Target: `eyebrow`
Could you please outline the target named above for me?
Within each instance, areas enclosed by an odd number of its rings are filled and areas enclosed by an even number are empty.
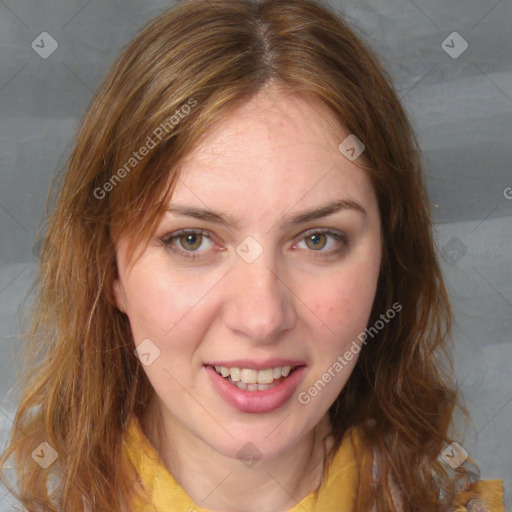
[[[284,218],[281,223],[285,224],[298,225],[304,223],[331,215],[340,211],[356,211],[366,216],[367,212],[358,202],[348,199],[332,202],[318,208],[306,210]],[[190,206],[170,205],[168,208],[168,212],[178,215],[187,216],[206,221],[220,224],[226,226],[238,227],[240,222],[229,215],[217,212],[207,208],[198,208]]]

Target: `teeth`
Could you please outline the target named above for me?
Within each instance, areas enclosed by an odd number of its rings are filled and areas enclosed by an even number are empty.
[[[278,380],[282,377],[287,377],[294,367],[290,366],[278,367],[259,370],[244,368],[230,368],[222,366],[215,366],[216,372],[226,379],[230,376],[232,381],[237,384],[240,389],[257,390],[263,390],[268,389],[268,384],[272,384],[274,380]],[[244,384],[243,388],[238,384]],[[250,389],[254,386],[254,389]],[[262,386],[261,388],[257,386]]]
[[[240,374],[241,378],[241,381],[247,384],[253,384],[257,383],[258,376],[258,372],[257,370],[249,369],[244,369],[246,368],[242,369]]]
[[[239,368],[230,368],[229,370],[229,374],[230,374],[233,381],[236,382],[237,382],[241,380],[241,375],[240,377],[241,371]],[[222,368],[224,367],[221,367],[221,371],[222,373]]]
[[[264,370],[260,370],[258,371],[257,380],[258,384],[271,384],[274,379],[273,373],[274,373],[273,369],[271,368],[269,369]]]

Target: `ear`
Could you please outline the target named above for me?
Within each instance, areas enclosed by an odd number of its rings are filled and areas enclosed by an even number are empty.
[[[119,278],[116,278],[113,285],[115,299],[118,309],[122,312],[126,314],[126,303],[125,298],[124,289],[121,282]]]

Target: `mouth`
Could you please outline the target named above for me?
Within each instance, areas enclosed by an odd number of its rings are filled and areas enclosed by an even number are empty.
[[[239,366],[224,366],[220,364],[204,364],[206,373],[214,390],[227,404],[241,412],[258,414],[263,413],[269,413],[289,403],[292,397],[304,379],[307,371],[306,365],[294,360],[293,365],[275,366],[274,365],[293,361],[278,361],[263,363],[246,362],[238,361]],[[248,369],[247,366],[254,366]]]
[[[269,390],[275,387],[292,375],[299,366],[289,366],[291,365],[271,367],[264,369],[260,369],[233,367],[217,366],[207,365],[215,370],[215,372],[231,384],[242,390],[252,392]]]

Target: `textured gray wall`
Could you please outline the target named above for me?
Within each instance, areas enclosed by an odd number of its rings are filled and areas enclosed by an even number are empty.
[[[379,55],[392,76],[418,132],[424,151],[424,162],[436,224],[435,229],[444,272],[458,323],[454,333],[456,374],[473,419],[462,445],[480,463],[483,479],[503,478],[509,511],[512,503],[512,369],[512,49],[512,0],[448,0],[444,2],[424,0],[331,0],[330,4],[345,13]],[[47,190],[53,175],[70,151],[75,131],[103,76],[122,47],[132,38],[138,29],[172,3],[164,0],[137,1],[59,0],[1,0],[0,5],[0,180],[0,426],[5,440],[17,399],[7,393],[15,381],[13,356],[20,344],[17,316],[21,302],[29,290],[35,264],[34,245],[36,231],[43,215]],[[0,511],[14,510],[9,498],[0,486]],[[49,57],[53,42],[43,32],[49,33],[59,46]]]

